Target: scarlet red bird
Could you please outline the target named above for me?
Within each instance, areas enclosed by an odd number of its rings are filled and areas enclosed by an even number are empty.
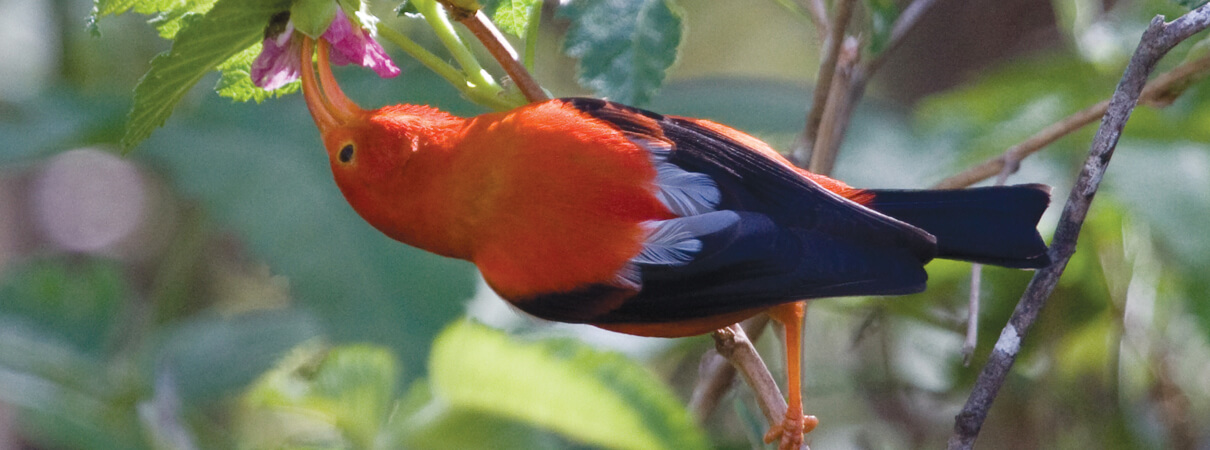
[[[330,72],[326,42],[319,45],[318,81],[311,60],[314,44],[307,39],[302,53],[304,97],[322,136],[337,185],[354,209],[369,223],[395,240],[439,254],[473,262],[494,291],[521,310],[547,320],[588,324],[628,334],[671,337],[706,333],[766,311],[786,327],[790,407],[784,422],[772,428],[767,440],[780,439],[782,448],[796,448],[817,421],[802,414],[799,384],[799,332],[804,298],[909,294],[925,289],[924,264],[935,258],[958,259],[1011,267],[1034,268],[1048,265],[1047,249],[1035,227],[1049,200],[1049,188],[1039,185],[936,191],[863,190],[795,167],[758,139],[711,121],[662,115],[602,100],[580,98],[550,100],[503,112],[462,119],[426,106],[396,105],[369,111],[359,108],[343,94]]]

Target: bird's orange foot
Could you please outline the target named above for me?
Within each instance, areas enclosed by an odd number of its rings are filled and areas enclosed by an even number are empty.
[[[771,443],[780,439],[779,450],[797,450],[802,446],[804,434],[811,432],[818,425],[819,421],[814,415],[799,415],[789,411],[782,424],[777,424],[771,427],[764,437],[765,444]]]

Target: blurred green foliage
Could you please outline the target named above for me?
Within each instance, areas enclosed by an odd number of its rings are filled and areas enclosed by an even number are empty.
[[[93,3],[82,0],[48,0],[27,26],[58,38],[57,66],[32,90],[0,99],[0,435],[0,447],[109,449],[168,448],[750,448],[765,426],[743,386],[700,426],[684,410],[707,339],[608,341],[581,327],[554,327],[518,316],[489,297],[469,264],[429,255],[387,239],[358,218],[337,191],[302,101],[294,95],[257,104],[230,103],[204,87],[153,96],[155,101],[180,100],[171,119],[124,161],[139,168],[148,197],[142,226],[125,241],[98,251],[65,250],[46,237],[34,198],[47,162],[78,147],[117,148],[132,100],[130,91],[165,41],[216,2],[163,2],[181,8],[146,25],[137,16],[104,17],[92,38],[81,20]],[[1033,330],[983,432],[980,448],[1195,448],[1209,443],[1210,297],[1210,206],[1210,84],[1195,83],[1167,108],[1139,107],[1127,128],[1063,281]],[[812,304],[806,339],[806,409],[824,421],[809,437],[816,448],[939,447],[1030,273],[986,267],[979,344],[969,369],[959,357],[970,265],[941,261],[929,265],[930,290],[901,298],[832,299]],[[998,153],[1041,128],[1110,95],[1141,28],[1155,13],[1180,14],[1181,6],[1161,1],[1123,2],[1104,12],[1100,2],[1056,2],[1056,44],[970,73],[969,81],[912,104],[889,104],[873,96],[858,111],[840,158],[837,176],[857,186],[922,187]],[[728,55],[769,49],[687,51],[675,67],[676,48],[741,41],[745,33],[774,21],[759,13],[780,3],[798,22],[783,23],[782,35],[795,36],[810,24],[793,2],[749,4],[743,17],[721,2],[622,1],[652,20],[636,26],[586,2],[543,21],[542,40],[585,49],[577,61],[562,57],[559,44],[538,46],[538,77],[547,86],[570,86],[578,63],[599,93],[648,103],[659,112],[717,119],[788,149],[802,125],[815,61],[787,77],[784,60],[742,69],[750,78],[716,77],[683,68],[729,67]],[[345,90],[366,107],[406,101],[431,105],[465,116],[485,112],[414,61],[393,53],[405,74],[390,82],[358,69],[337,70]],[[1054,205],[1041,228],[1048,235],[1093,132],[1087,127],[1027,160],[1010,181],[1056,185]],[[899,10],[891,2],[873,9],[854,26],[881,34]],[[414,19],[383,19],[429,47],[439,45]],[[248,49],[219,83],[239,83],[255,51]],[[759,343],[774,373],[780,375],[778,346],[767,337]],[[113,14],[145,2],[102,1],[95,15]],[[471,297],[478,319],[508,328],[507,334],[461,318]],[[1165,60],[1161,71],[1198,52],[1190,42]],[[727,13],[726,27],[693,27],[719,10]],[[964,7],[941,3],[938,14],[958,14]],[[524,11],[530,3],[512,0],[509,11]],[[194,77],[229,59],[213,58]],[[617,46],[641,38],[659,45]],[[943,59],[920,62],[953,71]],[[555,95],[581,94],[567,87]]]

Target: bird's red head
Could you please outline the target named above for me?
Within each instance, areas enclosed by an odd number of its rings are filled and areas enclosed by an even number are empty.
[[[329,57],[329,44],[321,39],[318,43],[318,67],[312,64],[312,57],[316,52],[316,41],[304,37],[301,55],[302,88],[306,103],[321,135],[336,182],[350,204],[367,221],[394,238],[435,251],[443,250],[444,242],[431,243],[427,240],[432,233],[412,230],[425,224],[422,211],[432,210],[425,202],[441,200],[440,193],[428,188],[437,184],[433,177],[449,174],[442,170],[454,145],[452,138],[466,121],[428,106],[397,105],[371,110],[363,110],[344,94],[331,72]]]
[[[397,176],[415,152],[444,137],[444,131],[463,120],[426,106],[406,105],[389,106],[375,110],[363,110],[345,95],[332,74],[329,59],[329,44],[323,40],[318,41],[318,69],[310,62],[317,42],[305,37],[301,54],[302,62],[302,89],[308,107],[319,130],[337,182],[344,188],[345,183],[354,179],[366,182],[378,182],[374,178],[385,175]]]

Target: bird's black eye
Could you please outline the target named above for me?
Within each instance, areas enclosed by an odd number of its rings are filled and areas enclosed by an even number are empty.
[[[347,163],[351,161],[354,153],[354,146],[351,144],[346,144],[340,151],[338,155],[339,161],[343,163]]]

